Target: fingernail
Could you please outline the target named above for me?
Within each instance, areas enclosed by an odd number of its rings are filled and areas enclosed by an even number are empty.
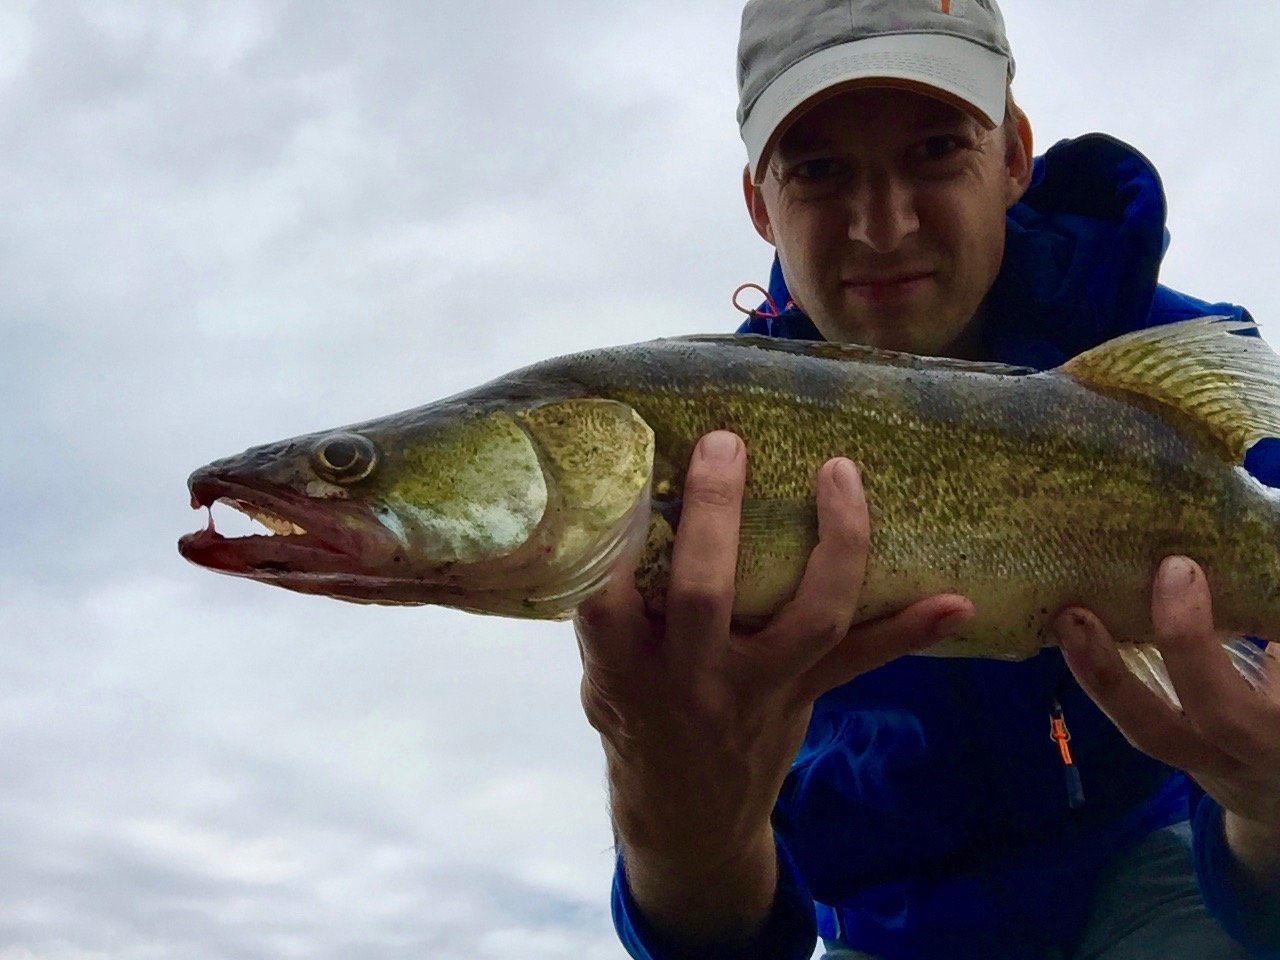
[[[702,459],[707,462],[719,464],[728,464],[736,458],[740,443],[735,435],[727,431],[714,431],[703,437],[698,444],[698,452]]]
[[[857,475],[854,466],[850,460],[843,458],[839,458],[833,468],[833,477],[840,492],[849,497],[853,497],[856,493]]]
[[[1166,557],[1160,566],[1157,577],[1156,588],[1161,595],[1169,596],[1179,594],[1193,583],[1196,575],[1195,567],[1186,557],[1178,556]]]

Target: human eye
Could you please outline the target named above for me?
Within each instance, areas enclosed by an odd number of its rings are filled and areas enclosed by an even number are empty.
[[[978,145],[973,139],[962,134],[951,132],[926,136],[914,144],[909,151],[909,162],[917,175],[927,179],[945,179],[957,175],[966,168]]]
[[[813,160],[806,160],[802,163],[796,165],[792,173],[797,179],[806,180],[829,180],[840,172],[840,165],[828,156],[821,156]]]
[[[949,158],[957,154],[967,146],[959,136],[952,134],[944,134],[927,137],[918,145],[915,152],[918,159],[928,161],[935,161]]]
[[[788,172],[791,179],[808,183],[816,183],[832,180],[840,174],[841,166],[834,158],[820,157],[805,160],[792,165]]]

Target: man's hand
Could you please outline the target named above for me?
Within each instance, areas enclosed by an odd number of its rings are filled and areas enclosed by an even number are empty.
[[[1184,711],[1175,710],[1128,672],[1106,628],[1092,613],[1076,607],[1063,611],[1054,624],[1065,658],[1080,683],[1136,748],[1190,774],[1227,812],[1224,826],[1229,845],[1247,872],[1270,888],[1280,881],[1280,662],[1274,642],[1265,653],[1269,682],[1260,691],[1251,688],[1232,665],[1214,628],[1210,594],[1204,572],[1186,557],[1169,557],[1162,563],[1153,589],[1152,616],[1159,648]]]
[[[972,604],[962,596],[944,595],[923,600],[892,616],[851,628],[863,579],[869,539],[867,507],[856,468],[844,458],[825,463],[817,478],[818,539],[794,598],[761,630],[749,634],[731,628],[740,508],[746,473],[746,448],[735,435],[717,431],[699,442],[686,477],[664,622],[649,618],[629,576],[622,576],[580,609],[576,626],[584,668],[582,696],[587,717],[602,736],[607,759],[613,818],[633,897],[648,920],[667,936],[688,944],[746,941],[768,916],[777,880],[770,814],[807,727],[814,700],[828,690],[890,660],[944,638],[973,614]]]

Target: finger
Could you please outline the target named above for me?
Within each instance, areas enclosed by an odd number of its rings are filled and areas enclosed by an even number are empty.
[[[1081,608],[1069,608],[1058,615],[1052,626],[1065,660],[1081,686],[1136,748],[1168,765],[1192,772],[1228,773],[1237,767],[1234,760],[1202,738],[1188,719],[1173,709],[1128,669],[1106,627],[1090,612]]]
[[[1269,691],[1273,699],[1280,697],[1280,643],[1268,642],[1263,649],[1262,653],[1263,661],[1263,672],[1265,689]]]
[[[670,585],[667,596],[667,638],[675,648],[703,647],[709,637],[727,637],[732,608],[737,560],[739,522],[746,471],[746,450],[738,436],[721,430],[704,436],[694,451],[685,479],[681,517],[672,552]]]
[[[652,632],[643,600],[634,585],[634,563],[628,563],[615,569],[603,588],[580,604],[575,613],[574,628],[584,668],[594,662],[606,662],[616,669],[625,669],[638,663]]]
[[[806,670],[846,636],[855,616],[865,570],[869,540],[869,516],[859,473],[851,461],[840,457],[824,464],[817,477],[818,542],[809,557],[804,574],[792,599],[777,613],[759,639],[792,664],[796,673]]]
[[[574,629],[583,669],[580,691],[580,700],[589,723],[607,740],[616,741],[630,736],[625,712],[618,704],[652,698],[652,685],[659,677],[652,668],[657,658],[654,630],[647,616],[643,600],[634,587],[632,563],[616,569],[604,588],[581,604],[575,614]]]
[[[958,594],[941,594],[919,601],[895,614],[857,624],[835,646],[806,671],[800,686],[813,699],[902,655],[918,652],[958,631],[975,613],[973,602]]]
[[[1152,618],[1158,646],[1188,718],[1209,742],[1243,761],[1280,767],[1280,703],[1251,689],[1223,649],[1213,623],[1210,589],[1201,567],[1185,557],[1167,557],[1158,571],[1152,597]]]

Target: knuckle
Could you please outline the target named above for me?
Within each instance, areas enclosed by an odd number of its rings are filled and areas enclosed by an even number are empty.
[[[1090,678],[1091,684],[1094,688],[1097,697],[1107,700],[1122,699],[1130,689],[1132,678],[1128,668],[1121,662],[1107,662],[1092,667]]]
[[[865,516],[850,503],[831,503],[820,500],[818,506],[818,521],[819,543],[844,554],[867,549],[870,539],[870,528]]]
[[[739,486],[728,478],[703,474],[695,477],[691,476],[684,492],[684,508],[719,510],[725,510],[736,506],[740,497]]]
[[[708,617],[720,613],[728,605],[732,603],[733,591],[731,582],[727,587],[710,582],[685,578],[672,582],[668,588],[667,599],[668,616],[675,613],[696,618],[700,616]]]
[[[908,649],[925,641],[930,633],[929,625],[932,619],[923,605],[917,604],[911,607],[861,622],[854,628],[868,647],[887,650]]]
[[[586,718],[590,726],[603,736],[612,740],[622,736],[626,725],[621,712],[615,702],[588,671],[583,677],[580,688],[580,698]]]
[[[1202,633],[1194,629],[1182,619],[1173,623],[1165,625],[1163,630],[1158,630],[1160,643],[1177,649],[1190,648],[1203,644],[1204,638]]]
[[[605,604],[593,598],[579,606],[574,617],[574,630],[582,644],[590,646],[600,637],[609,633],[613,619],[612,610]]]
[[[866,553],[870,545],[870,536],[868,528],[863,524],[858,523],[850,516],[845,522],[833,524],[829,534],[827,538],[832,545],[844,553]]]
[[[1163,762],[1172,764],[1179,759],[1179,740],[1168,728],[1145,726],[1121,731],[1132,746],[1154,758]]]
[[[1258,742],[1257,733],[1229,713],[1214,709],[1203,709],[1196,712],[1193,721],[1195,726],[1206,740],[1213,743],[1230,744],[1247,752],[1256,747]]]
[[[589,676],[584,674],[580,686],[580,700],[589,724],[598,731],[600,731],[604,716],[604,701],[595,685],[591,680]]]
[[[811,610],[801,624],[800,631],[808,640],[826,646],[833,645],[841,640],[848,634],[850,618],[842,611],[831,609]]]

